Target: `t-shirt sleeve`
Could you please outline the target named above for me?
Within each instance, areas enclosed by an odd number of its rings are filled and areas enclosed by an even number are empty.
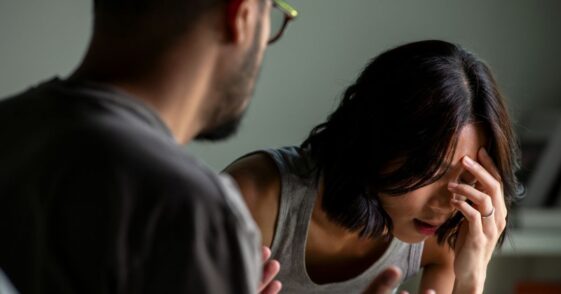
[[[54,230],[52,236],[52,267],[59,280],[69,284],[61,287],[73,288],[82,293],[256,293],[261,267],[258,232],[237,191],[227,179],[210,176],[211,180],[198,185],[199,177],[189,183],[183,183],[180,177],[172,180],[155,179],[127,168],[104,165],[101,160],[68,171],[59,182],[53,196],[50,224]]]
[[[154,238],[150,268],[159,268],[157,272],[153,270],[148,279],[153,280],[148,284],[155,287],[146,293],[256,293],[260,276],[261,267],[258,232],[254,223],[247,212],[236,189],[226,180],[221,179],[216,182],[224,195],[220,206],[209,206],[207,202],[202,203],[195,201],[188,203],[181,209],[172,207],[165,210]],[[171,287],[174,283],[178,287]]]
[[[239,254],[241,254],[242,264],[240,264],[240,271],[243,271],[247,284],[250,285],[250,290],[256,290],[261,278],[262,272],[262,264],[260,244],[261,244],[261,236],[259,230],[246,205],[234,180],[228,174],[221,174],[220,178],[224,192],[227,205],[233,213],[233,220],[235,223],[236,237],[233,241],[239,244]]]

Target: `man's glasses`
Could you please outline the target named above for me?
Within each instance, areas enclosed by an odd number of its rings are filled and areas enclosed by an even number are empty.
[[[273,9],[271,13],[271,29],[269,37],[268,44],[271,44],[277,41],[283,34],[288,22],[294,19],[298,16],[298,11],[286,2],[282,0],[273,0]]]

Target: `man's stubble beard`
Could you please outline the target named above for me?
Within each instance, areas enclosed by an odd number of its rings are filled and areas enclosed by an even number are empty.
[[[261,64],[259,64],[259,45],[261,41],[261,35],[262,29],[260,21],[257,25],[253,44],[245,56],[244,60],[241,64],[240,69],[231,73],[228,77],[223,78],[217,86],[220,98],[222,102],[211,112],[211,118],[208,122],[208,126],[194,138],[198,141],[217,141],[224,140],[236,134],[247,109],[247,105],[240,111],[242,104],[250,104],[245,100],[250,100],[254,93],[256,82],[260,72]]]

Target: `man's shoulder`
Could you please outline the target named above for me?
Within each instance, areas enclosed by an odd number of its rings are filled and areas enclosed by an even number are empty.
[[[171,196],[176,195],[186,200],[192,198],[196,200],[218,200],[223,197],[221,182],[217,174],[198,159],[190,155],[179,145],[168,138],[154,135],[154,134],[120,128],[110,128],[103,124],[95,123],[79,130],[71,140],[75,146],[70,147],[69,153],[74,153],[79,162],[85,161],[79,165],[86,166],[90,164],[104,164],[107,168],[117,170],[125,175],[141,189],[147,189],[159,194]]]
[[[161,194],[183,194],[182,198],[187,200],[191,196],[202,201],[222,198],[223,194],[218,176],[197,159],[189,155],[163,128],[150,113],[128,101],[112,101],[108,99],[98,99],[93,95],[76,91],[67,92],[65,88],[59,85],[61,81],[53,80],[0,102],[0,113],[5,113],[0,132],[11,143],[0,148],[7,157],[9,152],[16,154],[24,151],[34,158],[34,162],[47,162],[45,169],[54,168],[60,172],[72,172],[74,177],[84,174],[99,178],[99,182],[114,180],[110,178],[102,178],[103,174],[118,172],[127,176],[131,184]],[[15,145],[26,146],[22,148]]]

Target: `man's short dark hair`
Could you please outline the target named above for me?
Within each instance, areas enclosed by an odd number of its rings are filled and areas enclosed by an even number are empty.
[[[156,31],[168,33],[178,33],[185,32],[194,23],[211,10],[230,0],[94,0],[94,7],[95,23],[96,29],[111,30],[116,30],[120,32],[133,32],[141,26],[146,32],[146,28],[152,28]]]

